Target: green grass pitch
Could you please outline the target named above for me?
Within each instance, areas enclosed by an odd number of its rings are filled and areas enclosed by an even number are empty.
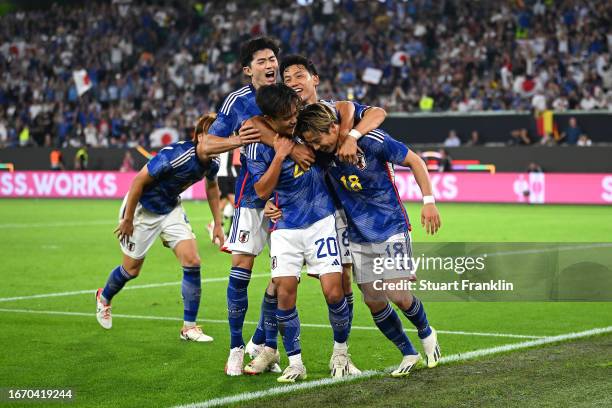
[[[119,201],[59,200],[1,200],[0,205],[0,246],[2,253],[0,296],[0,387],[23,388],[71,388],[75,390],[75,399],[70,406],[122,407],[172,406],[276,387],[276,374],[229,378],[222,373],[228,350],[229,332],[226,321],[225,293],[230,257],[220,252],[209,242],[205,227],[211,215],[205,202],[186,202],[185,207],[198,236],[202,265],[203,282],[200,316],[205,332],[216,339],[210,344],[185,343],[179,340],[182,312],[180,289],[181,270],[172,253],[158,242],[149,253],[140,277],[125,287],[169,283],[165,286],[124,290],[113,300],[113,330],[103,331],[94,318],[94,289],[104,284],[109,273],[120,261],[120,251],[114,235]],[[413,240],[417,242],[487,241],[494,242],[610,242],[612,237],[612,212],[609,207],[439,204],[443,225],[438,237],[426,237],[419,223],[419,205],[410,203],[406,208],[414,221]],[[439,334],[443,354],[447,355],[525,341],[527,336],[550,336],[612,325],[612,303],[559,303],[429,302],[423,298],[431,325],[440,330],[517,335],[513,338],[491,335]],[[302,336],[303,357],[311,380],[328,378],[327,366],[331,349],[326,306],[317,281],[305,277],[299,289],[298,306],[303,327]],[[399,363],[401,355],[376,329],[355,287],[356,303],[350,343],[354,362],[359,368],[377,370]],[[249,337],[258,318],[261,299],[268,280],[268,258],[265,254],[257,259],[249,289],[249,310],[245,327],[245,341]],[[63,292],[61,296],[8,300],[9,298]],[[408,335],[419,350],[420,345],[414,331]],[[14,310],[40,311],[36,313],[22,313]],[[92,289],[87,293],[64,293]],[[412,326],[403,318],[406,329]],[[409,384],[413,377],[401,380]],[[366,388],[369,379],[360,383]]]

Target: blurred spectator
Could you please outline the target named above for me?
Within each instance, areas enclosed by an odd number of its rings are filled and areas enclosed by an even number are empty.
[[[63,170],[65,169],[62,152],[57,148],[53,149],[50,153],[50,169],[56,171]]]
[[[131,172],[135,171],[134,164],[134,160],[129,150],[125,152],[123,160],[119,170],[121,172]]]
[[[575,117],[570,117],[568,122],[568,126],[562,133],[560,141],[566,144],[571,145],[576,145],[583,134],[582,129],[577,125],[577,121]]]
[[[440,155],[438,171],[443,172],[448,172],[452,171],[452,160],[450,156],[446,150],[444,149],[440,149],[439,154],[440,152]]]
[[[528,133],[527,129],[523,128],[519,129],[512,130],[510,134],[511,138],[509,142],[509,145],[530,145],[532,142],[528,134]]]
[[[588,147],[592,145],[592,141],[591,140],[587,135],[583,134],[579,137],[577,144],[577,146],[584,147]]]
[[[457,135],[456,131],[454,130],[450,130],[448,135],[444,142],[444,146],[447,147],[458,147],[461,145],[461,141]]]
[[[470,139],[466,144],[466,146],[474,146],[481,145],[484,143],[483,142],[478,131],[477,130],[473,130],[470,135]]]
[[[527,173],[542,173],[544,172],[542,167],[538,164],[534,162],[532,162],[528,165],[527,169]]]
[[[75,153],[74,166],[75,170],[87,170],[88,166],[88,160],[89,156],[88,155],[87,146],[83,146],[77,150],[76,155]]]

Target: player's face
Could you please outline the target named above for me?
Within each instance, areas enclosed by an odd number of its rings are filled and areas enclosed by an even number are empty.
[[[309,104],[317,102],[316,87],[319,83],[319,78],[317,75],[313,75],[302,65],[291,65],[285,69],[285,70],[282,74],[284,83],[296,91],[304,103]]]
[[[321,151],[327,153],[335,153],[337,148],[338,138],[338,134],[339,126],[334,123],[330,127],[329,132],[320,133],[316,133],[309,131],[304,132],[302,136],[307,143],[309,145],[316,151]]]
[[[293,105],[292,108],[291,113],[284,117],[273,119],[273,126],[275,131],[280,134],[287,136],[293,135],[294,130],[297,123],[297,119],[298,113],[297,106]]]
[[[262,86],[269,85],[276,83],[276,73],[278,69],[278,61],[272,50],[267,49],[257,51],[253,55],[253,59],[249,67],[243,67],[243,71],[248,77],[250,75],[253,86],[257,89]]]

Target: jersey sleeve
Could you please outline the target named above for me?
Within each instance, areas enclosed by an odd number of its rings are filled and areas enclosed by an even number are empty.
[[[167,174],[172,168],[170,161],[168,157],[166,148],[159,151],[157,155],[150,160],[147,164],[147,169],[151,177],[158,179],[165,174]]]
[[[355,108],[355,112],[354,117],[356,122],[360,121],[363,117],[367,109],[368,109],[372,106],[367,105],[363,105],[354,101],[352,102]]]
[[[217,118],[210,127],[208,133],[216,136],[223,137],[229,137],[233,132],[239,128],[238,120],[238,116],[235,109],[234,105],[226,114],[222,111],[217,113]]]
[[[408,147],[404,144],[402,142],[398,141],[387,134],[385,134],[384,141],[382,148],[382,152],[385,158],[385,160],[394,164],[401,165],[404,161],[409,151]]]
[[[273,158],[273,154],[270,147],[260,143],[248,145],[246,153],[247,160],[246,160],[248,172],[252,177],[254,182],[256,182],[261,178],[268,168]]]

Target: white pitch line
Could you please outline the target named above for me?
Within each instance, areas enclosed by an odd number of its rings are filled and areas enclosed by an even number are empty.
[[[86,290],[72,291],[65,292],[51,293],[32,295],[3,298],[0,298],[0,302],[6,302],[33,299],[68,296],[95,293],[97,289],[90,289]],[[176,286],[181,284],[181,281],[176,281],[170,282],[125,286],[122,290],[129,290],[153,288],[169,286]],[[210,278],[202,279],[202,283],[220,282],[227,281],[229,277],[219,277],[217,278]],[[269,277],[269,274],[252,274],[250,278],[256,278]]]
[[[95,317],[95,313],[60,311],[45,310],[23,309],[0,308],[0,312],[54,315],[69,316]],[[546,336],[521,335],[516,334],[496,333],[471,332],[461,331],[437,330],[438,333],[453,335],[478,336],[515,338],[528,339],[541,339]],[[141,315],[119,314],[113,313],[113,317],[118,318],[124,318],[144,320],[182,321],[182,319],[175,317],[155,316]],[[301,323],[301,327],[330,329],[329,324]],[[227,324],[227,320],[209,319],[198,319],[198,322],[220,324]],[[377,327],[369,326],[351,326],[351,330],[379,330]],[[245,321],[244,324],[257,325],[259,322],[249,321]],[[406,332],[417,332],[413,329],[405,329]]]
[[[260,391],[252,392],[247,392],[226,397],[210,399],[205,401],[182,405],[178,405],[173,408],[207,408],[248,401],[260,398],[291,393],[297,391],[317,388],[323,386],[353,381],[359,379],[369,378],[386,373],[397,367],[390,367],[385,370],[377,371],[366,371],[359,375],[339,378],[335,379],[329,378],[314,381],[310,381],[286,386],[279,386]],[[534,340],[477,350],[469,352],[450,355],[441,358],[440,363],[445,364],[453,362],[465,361],[485,356],[559,342],[568,340],[572,340],[612,332],[612,326],[601,328],[597,328],[581,332],[576,332]]]
[[[81,227],[101,225],[117,225],[119,221],[106,219],[107,220],[92,220],[88,221],[72,222],[62,222],[30,223],[12,223],[0,224],[0,229],[15,229],[38,228],[47,228],[70,227]],[[208,220],[208,218],[200,218],[202,217],[194,218],[188,217],[190,222],[194,221],[196,222]]]

